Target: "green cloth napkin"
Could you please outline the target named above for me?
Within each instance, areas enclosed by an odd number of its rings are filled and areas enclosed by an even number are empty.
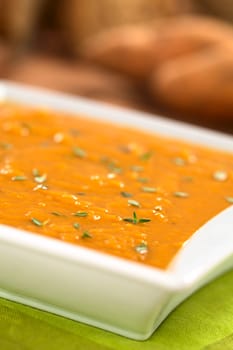
[[[130,340],[120,336],[92,327],[22,305],[4,299],[0,299],[0,350],[7,350],[109,350],[201,350],[224,350],[233,349],[233,271],[230,271],[203,288],[197,292],[177,308],[163,323],[150,339],[142,342]]]

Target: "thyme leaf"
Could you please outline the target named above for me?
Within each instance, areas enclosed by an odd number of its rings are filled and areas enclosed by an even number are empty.
[[[85,217],[89,215],[88,214],[87,212],[83,212],[79,211],[74,213],[73,212],[73,216],[81,217]]]
[[[145,242],[141,242],[141,243],[135,246],[135,251],[141,254],[145,254],[148,253],[148,246]]]
[[[44,225],[48,222],[43,222],[33,217],[31,220],[33,224],[39,227],[45,226]]]
[[[182,198],[186,198],[190,196],[189,195],[187,192],[177,191],[172,194],[176,197]]]
[[[213,179],[220,182],[226,181],[228,177],[228,175],[226,171],[218,170],[217,172],[216,170],[213,174]]]
[[[233,204],[233,196],[231,197],[232,196],[229,196],[225,197],[225,199],[228,203]]]
[[[73,223],[73,227],[76,229],[79,229],[80,228],[80,224],[78,223]]]
[[[77,157],[81,158],[85,158],[86,156],[86,151],[85,151],[82,149],[78,147],[74,147],[73,150],[73,154]]]
[[[52,215],[60,217],[65,217],[65,215],[59,212],[55,211],[51,212]]]
[[[157,192],[157,189],[153,187],[144,187],[146,186],[142,187],[142,191],[145,192],[149,193],[153,193]]]
[[[142,166],[134,165],[132,167],[131,165],[131,169],[130,167],[131,171],[136,172],[142,172],[144,169]]]
[[[128,198],[132,197],[132,194],[128,192],[123,192],[125,191],[121,192],[121,195],[126,198]]]
[[[27,177],[22,175],[18,175],[20,176],[14,176],[12,177],[12,181],[23,181],[27,180]]]
[[[151,219],[145,218],[138,218],[136,213],[134,210],[133,215],[133,217],[131,218],[123,218],[123,221],[128,222],[133,224],[137,224],[149,222],[151,221]]]
[[[91,238],[92,238],[92,236],[89,231],[85,230],[87,231],[84,231],[81,237],[82,239]]]
[[[150,159],[152,157],[153,153],[151,152],[147,152],[143,154],[140,156],[140,158],[142,161],[146,161]]]
[[[138,180],[136,181],[143,183],[148,183],[149,179],[144,177],[140,177],[136,179]]]
[[[3,150],[8,150],[12,148],[14,146],[12,144],[5,142],[0,142],[0,148],[5,149]]]
[[[137,207],[140,207],[140,205],[138,201],[131,199],[129,199],[128,202],[129,205]]]

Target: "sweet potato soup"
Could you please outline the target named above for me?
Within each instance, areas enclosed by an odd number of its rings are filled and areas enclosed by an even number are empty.
[[[233,155],[189,144],[172,139],[82,118],[68,116],[49,111],[20,106],[4,102],[0,106],[0,219],[1,223],[114,255],[165,269],[177,251],[192,234],[211,217],[233,203]]]

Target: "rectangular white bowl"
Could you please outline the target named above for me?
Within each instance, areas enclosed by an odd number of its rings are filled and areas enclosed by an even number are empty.
[[[189,295],[201,286],[233,266],[233,207],[231,206],[210,221],[196,233],[178,253],[166,271],[150,267],[52,239],[22,231],[4,225],[0,225],[0,296],[117,333],[134,339],[141,340],[147,339],[174,308]],[[27,105],[42,106],[73,114],[82,114],[94,119],[109,121],[123,125],[127,125],[174,138],[233,152],[233,137],[162,118],[145,114],[112,107],[81,98],[77,98],[2,81],[0,85],[0,100],[8,100]]]

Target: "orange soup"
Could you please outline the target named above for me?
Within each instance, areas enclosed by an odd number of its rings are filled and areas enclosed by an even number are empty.
[[[233,154],[222,152],[135,130],[98,122],[78,116],[74,117],[40,109],[34,109],[3,102],[0,106],[0,223],[43,235],[156,267],[165,268],[182,245],[199,227],[216,214],[233,203]]]

